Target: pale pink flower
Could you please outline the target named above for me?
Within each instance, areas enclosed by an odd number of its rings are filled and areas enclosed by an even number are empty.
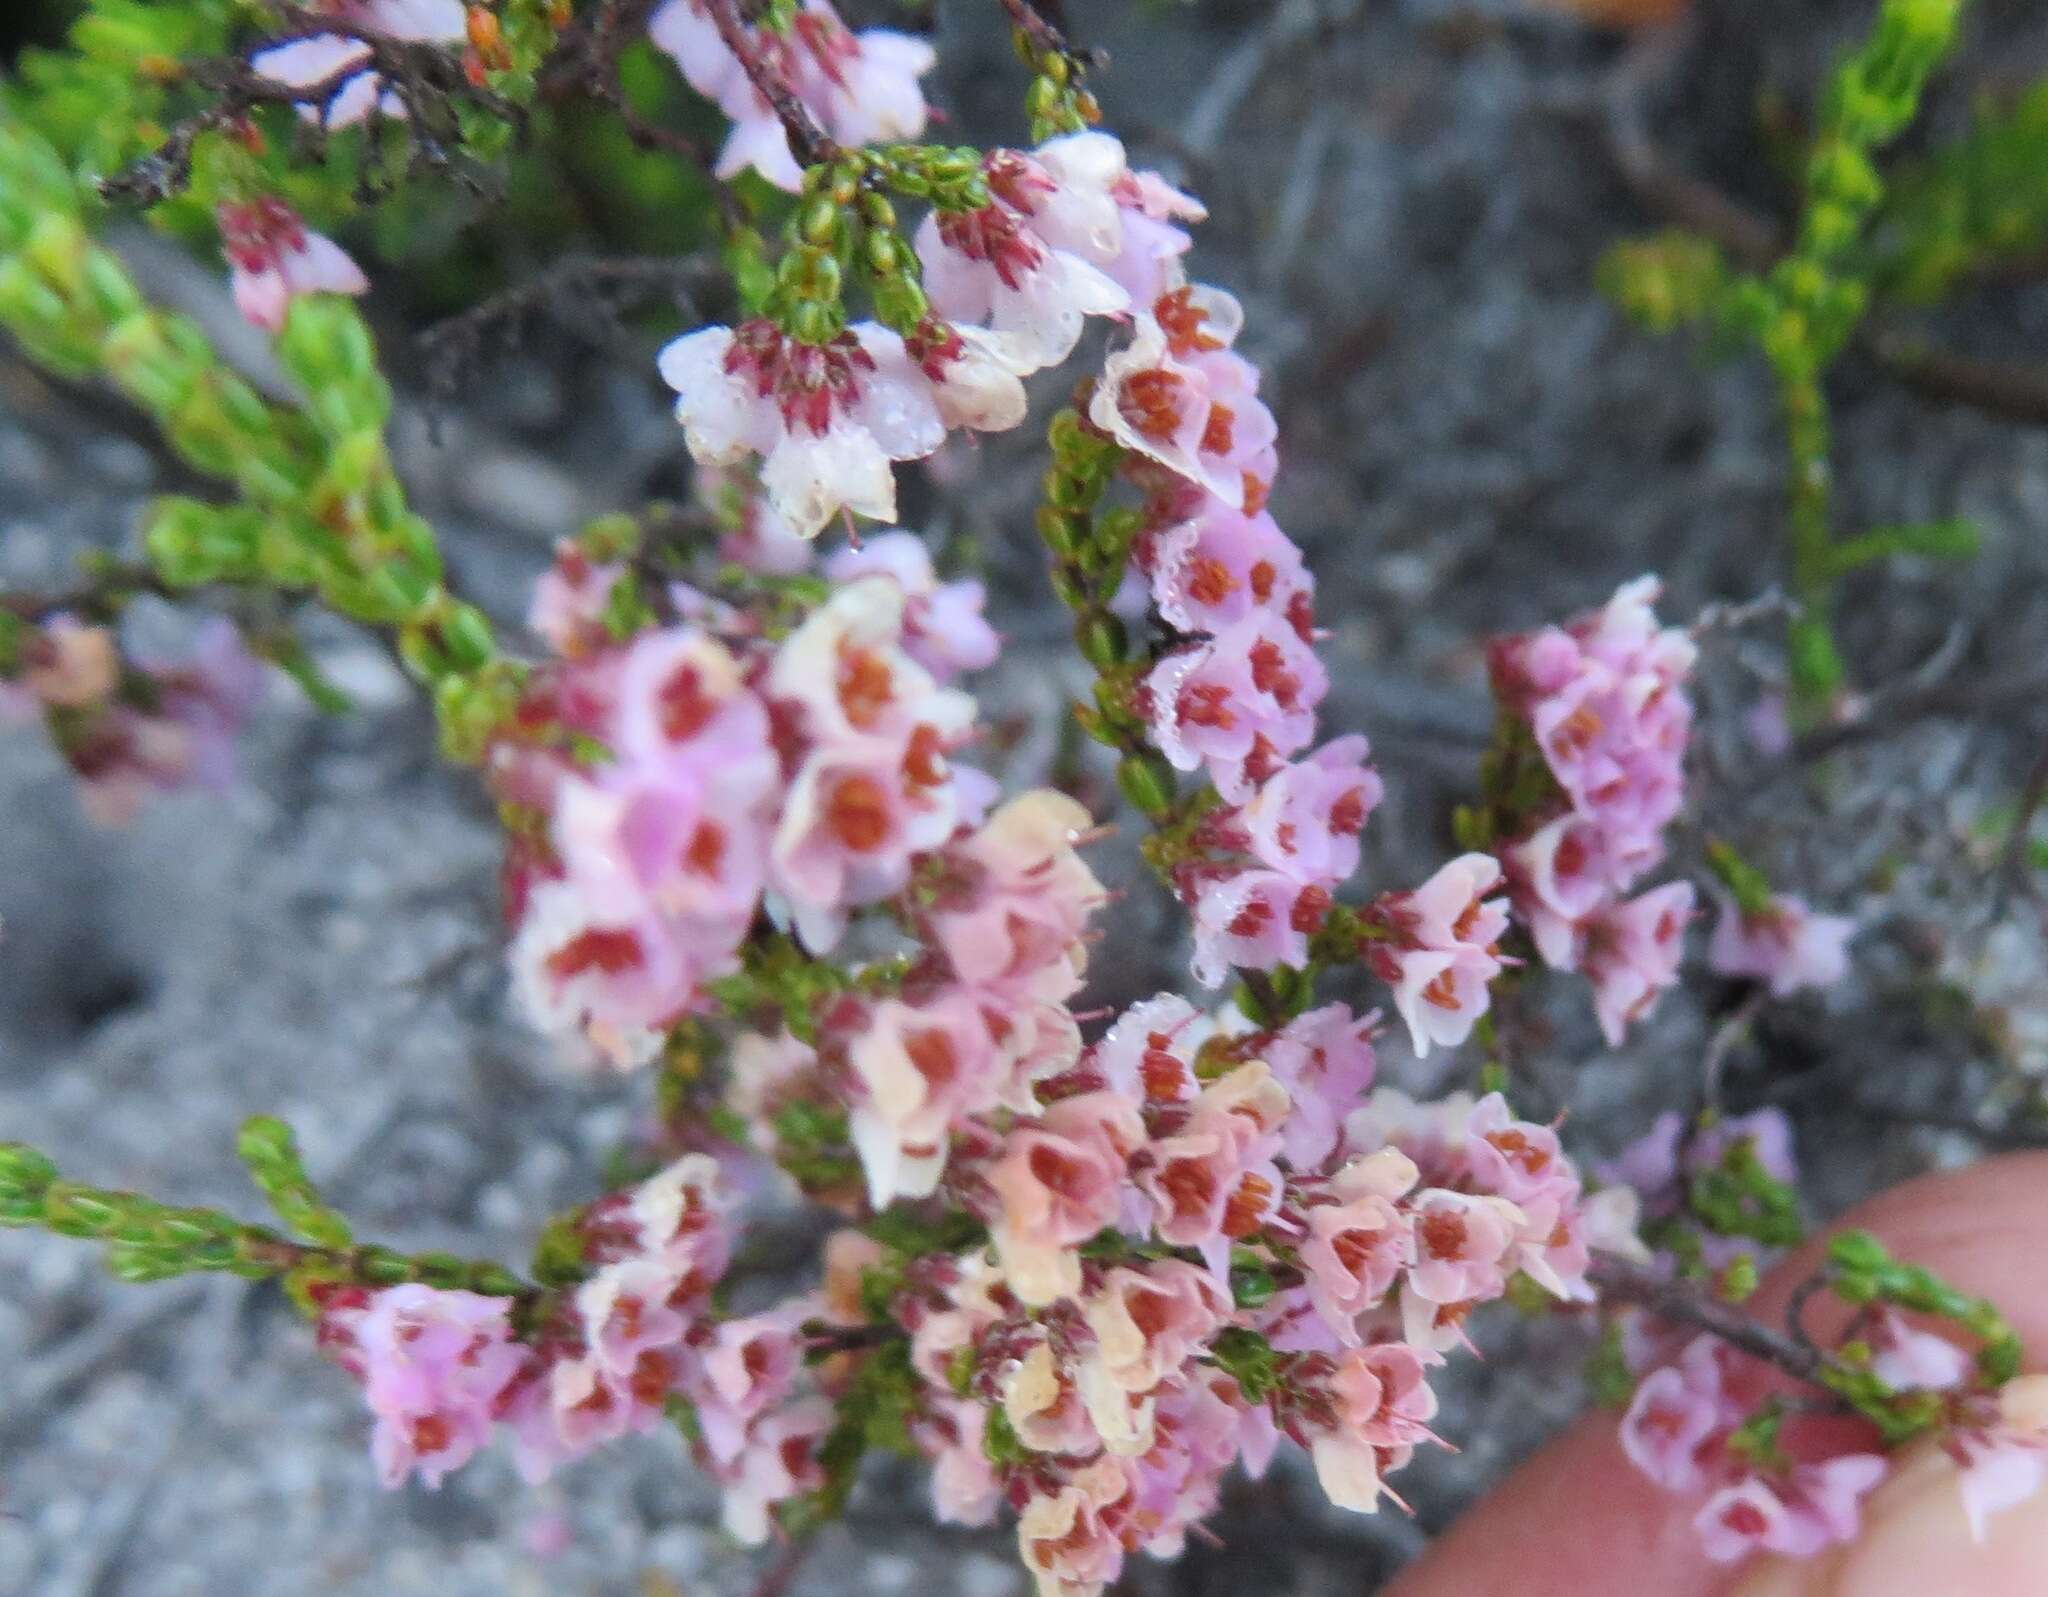
[[[1281,1128],[1284,1154],[1297,1172],[1319,1167],[1341,1146],[1344,1118],[1363,1101],[1374,1080],[1377,1059],[1373,1044],[1380,1018],[1378,1010],[1359,1017],[1343,1004],[1330,1004],[1295,1017],[1264,1047],[1264,1057],[1291,1099],[1292,1112]]]
[[[932,68],[937,56],[927,40],[881,28],[850,32],[827,0],[806,0],[784,31],[744,23],[756,50],[837,143],[849,146],[919,138],[930,116],[918,80]],[[668,0],[649,21],[649,39],[673,58],[692,88],[717,103],[734,124],[716,163],[716,175],[727,179],[750,167],[774,185],[795,193],[803,178],[777,114],[753,86],[743,66],[726,45],[702,0]]]
[[[866,538],[857,546],[849,545],[834,553],[824,564],[823,573],[832,583],[846,583],[871,574],[895,579],[905,594],[901,648],[943,684],[963,672],[982,669],[995,661],[999,648],[998,636],[982,614],[986,594],[979,580],[939,583],[925,542],[910,532],[893,531]]]
[[[899,335],[875,322],[858,323],[822,345],[801,344],[763,317],[734,328],[712,326],[684,335],[664,348],[658,361],[663,378],[678,394],[676,413],[692,456],[703,466],[728,466],[755,455],[762,457],[761,484],[771,508],[799,535],[812,538],[843,508],[884,523],[896,520],[893,462],[927,457],[944,441],[950,424],[999,430],[1023,419],[1022,388],[987,343],[958,338],[918,354]]]
[[[431,1488],[474,1455],[491,1434],[496,1404],[528,1364],[530,1354],[512,1339],[507,1299],[406,1283],[370,1294],[365,1306],[331,1309],[322,1319],[322,1342],[362,1383],[366,1401],[377,1421],[371,1447],[383,1484],[393,1488],[414,1472]]]
[[[1185,1262],[1170,1259],[1147,1262],[1142,1268],[1119,1266],[1107,1272],[1099,1289],[1084,1302],[1084,1315],[1097,1340],[1092,1359],[1111,1386],[1128,1393],[1148,1393],[1188,1361],[1228,1320],[1232,1305],[1209,1273]]]
[[[1360,855],[1359,833],[1384,794],[1379,774],[1367,762],[1370,748],[1362,734],[1334,739],[1308,756],[1283,766],[1269,777],[1237,817],[1249,837],[1252,853],[1263,863],[1304,883],[1331,889],[1355,873]]]
[[[313,230],[282,200],[266,197],[247,204],[221,204],[216,212],[224,247],[232,267],[232,294],[238,310],[253,324],[274,334],[283,327],[290,302],[298,296],[324,292],[358,296],[368,291],[369,282],[357,265],[334,241]]]
[[[1050,1123],[1021,1127],[1009,1134],[1002,1155],[984,1173],[1000,1207],[989,1228],[1007,1281],[1020,1300],[1033,1307],[1079,1291],[1080,1259],[1074,1248],[1116,1220],[1127,1149],[1143,1139],[1143,1127],[1130,1112],[1121,1138],[1091,1135],[1085,1112],[1067,1108],[1081,1100],[1064,1100],[1060,1122],[1072,1131],[1055,1130]]]
[[[768,1539],[772,1529],[771,1509],[779,1503],[818,1489],[826,1479],[816,1456],[817,1445],[837,1420],[834,1407],[828,1400],[815,1396],[800,1399],[764,1416],[749,1429],[741,1456],[720,1476],[724,1484],[723,1523],[728,1533],[745,1545],[758,1545]]]
[[[604,623],[614,585],[625,570],[622,564],[592,562],[572,539],[558,540],[553,562],[537,581],[528,614],[528,626],[559,655],[574,660],[609,646],[612,641]]]
[[[1503,967],[1497,958],[1476,949],[1391,949],[1381,945],[1372,950],[1374,967],[1392,984],[1395,1009],[1409,1029],[1412,1047],[1418,1056],[1426,1056],[1432,1045],[1456,1046],[1464,1041],[1490,1006],[1490,983]]]
[[[1191,969],[1197,980],[1211,989],[1226,984],[1235,969],[1269,970],[1278,965],[1305,965],[1310,935],[1321,926],[1332,901],[1326,888],[1305,885],[1278,870],[1246,869],[1205,884],[1193,906],[1194,948]]]
[[[1145,680],[1153,742],[1177,770],[1204,769],[1226,799],[1241,803],[1290,756],[1308,744],[1314,733],[1315,709],[1328,691],[1328,677],[1320,658],[1290,623],[1266,611],[1254,611],[1207,641],[1176,650],[1162,658]]]
[[[1689,882],[1673,882],[1601,910],[1586,923],[1583,968],[1593,984],[1596,1014],[1609,1046],[1620,1046],[1629,1026],[1647,1014],[1663,991],[1677,983],[1685,928],[1693,916],[1694,890]]]
[[[1949,1445],[1961,1468],[1959,1487],[1962,1505],[1975,1540],[1983,1542],[1991,1517],[2034,1496],[2048,1484],[2048,1430],[2000,1423],[1984,1429],[1958,1434]]]
[[[1034,1489],[1019,1513],[1018,1540],[1024,1564],[1034,1577],[1039,1597],[1094,1597],[1120,1573],[1125,1556],[1117,1525],[1132,1489],[1125,1467],[1116,1458],[1104,1457],[1075,1469],[1056,1490]]]
[[[1432,1304],[1450,1306],[1496,1298],[1506,1289],[1506,1259],[1513,1245],[1521,1216],[1514,1205],[1502,1199],[1435,1188],[1416,1193],[1409,1206],[1415,1241],[1415,1259],[1405,1279],[1405,1290]]]
[[[985,323],[1002,337],[1004,350],[1020,374],[1057,364],[1073,351],[1087,316],[1120,314],[1132,304],[1127,291],[1102,269],[1123,256],[1123,223],[1115,188],[1126,174],[1123,146],[1106,134],[1083,132],[1051,139],[1034,151],[992,150],[982,164],[992,201],[976,211],[933,211],[915,237],[934,311],[957,326]]]
[[[1313,583],[1300,551],[1263,509],[1251,515],[1209,495],[1189,519],[1148,535],[1139,546],[1139,560],[1148,574],[1155,603],[1166,620],[1184,632],[1217,632],[1257,608],[1285,614],[1298,605],[1305,613],[1312,603]]]
[[[815,1303],[802,1299],[773,1311],[720,1322],[689,1368],[684,1388],[694,1405],[705,1450],[720,1469],[729,1468],[746,1453],[753,1424],[763,1413],[788,1399],[803,1365],[798,1326],[815,1312]]]
[[[1092,1048],[1089,1058],[1111,1088],[1129,1098],[1157,1103],[1176,1103],[1195,1098],[1200,1090],[1194,1067],[1200,1047],[1216,1031],[1213,1023],[1183,998],[1165,993],[1129,1007]]]
[[[989,1030],[971,994],[952,990],[913,1006],[889,997],[875,1003],[863,1028],[847,1043],[844,1058],[859,1092],[852,1105],[850,1133],[866,1174],[871,1202],[878,1211],[899,1197],[929,1197],[945,1167],[949,1129],[956,1118],[995,1108],[1004,1088]]]
[[[1400,1193],[1368,1189],[1330,1204],[1318,1204],[1307,1209],[1308,1236],[1298,1247],[1310,1300],[1340,1342],[1355,1346],[1360,1340],[1357,1317],[1380,1304],[1415,1257],[1415,1242],[1409,1218],[1396,1201]],[[1402,1161],[1412,1178],[1414,1166],[1392,1150],[1374,1157]],[[1333,1186],[1342,1194],[1345,1180],[1341,1172]]]
[[[1640,1381],[1619,1427],[1621,1447],[1641,1474],[1667,1491],[1690,1495],[1709,1483],[1709,1467],[1720,1464],[1724,1435],[1742,1416],[1742,1409],[1725,1390],[1720,1352],[1709,1339],[1695,1339],[1678,1361],[1653,1371]]]
[[[932,1495],[934,1516],[941,1522],[979,1528],[991,1522],[1003,1500],[1001,1486],[986,1453],[984,1440],[989,1409],[977,1402],[933,1395],[926,1398],[926,1413],[912,1423],[912,1435],[932,1463]]]
[[[682,1282],[678,1268],[655,1257],[628,1258],[606,1265],[577,1288],[574,1299],[586,1343],[597,1362],[614,1375],[630,1379],[644,1353],[675,1347],[689,1328],[690,1318],[670,1305],[670,1298]]]
[[[1081,941],[1091,915],[1107,898],[1103,886],[1074,848],[1092,822],[1087,810],[1067,796],[1042,788],[1014,797],[992,813],[978,830],[950,846],[943,855],[943,886],[936,891],[929,913],[935,943],[963,981],[974,983],[1028,981],[1052,969],[1062,974],[1032,991],[1053,1003],[1070,995],[1086,966],[1086,944]]]
[[[1870,1370],[1896,1390],[1948,1390],[1963,1384],[1973,1365],[1967,1352],[1945,1336],[1915,1328],[1897,1310],[1879,1304],[1871,1314],[1861,1338],[1871,1347]]]
[[[1093,1411],[1083,1396],[1074,1370],[1054,1352],[1043,1325],[1027,1325],[1005,1348],[999,1387],[1005,1416],[1019,1441],[1034,1452],[1086,1456],[1104,1444],[1114,1451],[1127,1452],[1143,1448],[1142,1429],[1149,1424],[1149,1411],[1140,1404],[1124,1402],[1120,1415],[1098,1401]]]
[[[1257,396],[1258,372],[1229,349],[1242,325],[1242,307],[1224,291],[1195,284],[1170,290],[1136,315],[1134,341],[1110,356],[1090,403],[1090,420],[1120,443],[1206,489],[1227,507],[1251,514],[1261,509],[1271,485],[1271,453],[1278,429],[1270,411]]]
[[[1792,895],[1774,895],[1767,910],[1745,914],[1727,894],[1716,894],[1720,914],[1709,946],[1709,965],[1720,974],[1763,981],[1774,997],[1784,997],[1798,991],[1832,985],[1847,972],[1847,945],[1856,930],[1851,918],[1813,913],[1802,898]]]
[[[1699,1509],[1692,1521],[1705,1555],[1715,1563],[1734,1563],[1791,1539],[1793,1516],[1782,1499],[1761,1476],[1750,1475],[1713,1493]]]

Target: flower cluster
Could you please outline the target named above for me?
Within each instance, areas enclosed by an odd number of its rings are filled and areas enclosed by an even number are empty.
[[[727,1487],[727,1519],[735,1532],[757,1542],[765,1535],[767,1507],[817,1484],[808,1445],[826,1426],[817,1400],[793,1397],[801,1358],[796,1331],[811,1307],[803,1301],[756,1317],[715,1321],[707,1314],[711,1290],[726,1268],[731,1246],[730,1203],[712,1159],[690,1154],[639,1186],[590,1204],[572,1228],[581,1283],[529,1305],[516,1329],[513,1300],[411,1283],[377,1290],[335,1285],[318,1290],[320,1345],[359,1382],[374,1419],[373,1454],[387,1486],[416,1474],[431,1487],[469,1460],[502,1427],[522,1473],[535,1482],[606,1441],[661,1424],[673,1399],[690,1404],[700,1456]]]
[[[1718,919],[1707,950],[1710,967],[1720,974],[1762,982],[1775,998],[1831,985],[1844,975],[1848,965],[1847,946],[1856,929],[1851,918],[1816,913],[1797,895],[1775,894],[1759,906],[1746,909],[1729,893],[1717,895]]]
[[[925,39],[887,29],[849,30],[829,0],[804,0],[785,25],[740,23],[753,49],[834,141],[849,146],[917,138],[924,132],[929,114],[918,80],[935,65],[936,53]],[[715,176],[728,179],[750,168],[774,185],[795,193],[803,176],[778,115],[721,35],[705,0],[666,0],[648,25],[651,40],[673,59],[693,89],[717,105],[733,125],[715,163]]]
[[[1152,174],[1131,172],[1120,143],[1106,134],[1063,135],[1030,152],[996,151],[983,163],[992,198],[978,210],[933,212],[916,236],[931,311],[896,331],[878,321],[857,321],[822,339],[798,339],[769,316],[690,332],[664,349],[660,362],[692,455],[703,466],[731,466],[759,456],[769,508],[801,537],[812,537],[843,510],[886,523],[896,518],[893,463],[927,458],[956,430],[1002,431],[1020,424],[1026,412],[1021,378],[1068,356],[1088,315],[1121,315],[1135,302],[1126,281],[1145,291],[1164,278],[1189,239],[1167,219],[1201,213]],[[666,15],[695,15],[689,0],[674,0]]]
[[[1114,1580],[1129,1551],[1171,1555],[1216,1501],[1219,1480],[1234,1463],[1260,1474],[1283,1438],[1306,1448],[1333,1503],[1369,1513],[1388,1492],[1383,1480],[1428,1440],[1436,1404],[1427,1376],[1463,1338],[1463,1321],[1521,1271],[1561,1298],[1584,1299],[1588,1241],[1577,1179],[1550,1129],[1516,1121],[1498,1096],[1419,1105],[1386,1091],[1358,1103],[1374,1072],[1369,1024],[1336,1005],[1265,1032],[1161,996],[1130,1009],[1063,1079],[1041,1085],[1037,1111],[984,1138],[947,1184],[989,1224],[994,1249],[918,1263],[889,1309],[911,1334],[913,1364],[924,1385],[915,1438],[933,1460],[936,1509],[943,1519],[984,1524],[1004,1502],[1017,1511],[1020,1551],[1046,1597],[1078,1597]]]
[[[82,800],[91,819],[110,827],[130,821],[148,794],[194,785],[224,788],[234,775],[234,738],[262,692],[263,672],[232,624],[220,619],[201,627],[189,652],[181,657],[156,657],[132,649],[124,656],[112,631],[60,612],[25,630],[13,642],[13,677],[0,680],[0,715],[23,718],[40,713],[59,751],[80,779]]]
[[[1545,790],[1517,813],[1518,837],[1501,854],[1512,884],[1514,908],[1546,962],[1555,968],[1583,972],[1592,984],[1599,1024],[1614,1045],[1675,981],[1695,897],[1690,883],[1675,882],[1626,896],[1664,857],[1663,832],[1684,802],[1684,759],[1693,712],[1685,687],[1697,650],[1686,632],[1659,626],[1652,607],[1661,587],[1653,577],[1627,584],[1601,609],[1570,624],[1495,640],[1489,662],[1496,699],[1540,760]]]
[[[1624,1451],[1640,1472],[1667,1491],[1688,1496],[1706,1494],[1693,1522],[1704,1552],[1716,1562],[1732,1563],[1760,1550],[1803,1558],[1856,1535],[1862,1499],[1884,1478],[1888,1464],[1880,1453],[1848,1450],[1814,1462],[1754,1464],[1731,1444],[1753,1405],[1753,1392],[1743,1391],[1739,1356],[1718,1340],[1702,1337],[1689,1344],[1680,1358],[1643,1379],[1620,1428]]]
[[[974,703],[907,652],[906,613],[919,604],[921,653],[940,667],[983,646],[967,595],[919,580],[929,572],[866,575],[847,582],[779,643],[745,630],[745,619],[679,594],[705,615],[611,644],[600,617],[616,575],[572,551],[558,566],[534,620],[563,647],[563,658],[540,677],[495,761],[501,794],[526,815],[514,848],[515,982],[527,1011],[543,1029],[623,1065],[650,1058],[666,1029],[701,1005],[704,983],[738,970],[741,946],[764,909],[816,954],[833,948],[853,910],[897,896],[910,884],[913,865],[980,816],[985,784],[948,760],[973,727]]]

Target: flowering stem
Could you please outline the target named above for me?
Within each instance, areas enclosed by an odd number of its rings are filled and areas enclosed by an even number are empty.
[[[760,50],[733,0],[709,0],[708,10],[722,40],[741,65],[752,85],[781,121],[795,159],[802,166],[811,167],[835,161],[844,153]]]
[[[1711,1334],[1803,1383],[1824,1387],[1822,1375],[1829,1362],[1815,1347],[1766,1327],[1750,1316],[1681,1281],[1663,1279],[1608,1257],[1597,1257],[1589,1269],[1588,1278],[1606,1301],[1639,1305],[1665,1319]]]

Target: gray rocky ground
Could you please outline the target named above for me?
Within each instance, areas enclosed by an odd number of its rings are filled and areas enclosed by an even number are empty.
[[[1286,432],[1278,512],[1318,567],[1336,682],[1330,723],[1372,733],[1393,798],[1373,823],[1367,871],[1390,883],[1435,851],[1487,725],[1477,637],[1582,608],[1643,569],[1667,574],[1673,615],[1757,594],[1776,573],[1780,454],[1759,373],[1628,331],[1590,286],[1599,250],[1647,221],[1615,177],[1586,108],[1615,51],[1573,27],[1496,4],[1283,2],[1099,8],[1112,119],[1213,203],[1198,269],[1243,294]],[[312,1169],[369,1235],[519,1259],[541,1213],[586,1194],[634,1112],[630,1089],[564,1079],[503,1013],[494,942],[494,831],[469,779],[436,763],[427,720],[375,646],[337,626],[317,641],[360,707],[325,720],[280,690],[249,739],[246,782],[227,798],[179,797],[119,835],[87,829],[55,760],[29,735],[0,740],[0,1135],[43,1145],[80,1176],[193,1202],[250,1206],[230,1153],[237,1119],[265,1108],[300,1127]],[[433,1494],[376,1488],[354,1398],[276,1296],[231,1282],[114,1287],[82,1246],[0,1234],[0,1592],[46,1597],[744,1592],[757,1562],[719,1537],[710,1493],[663,1440],[618,1446],[535,1495],[490,1460]],[[2039,901],[2009,894],[1995,926],[1996,825],[2048,731],[2038,699],[1963,718],[1918,715],[1895,739],[1855,741],[1825,781],[1766,765],[1725,734],[1709,740],[1703,818],[1779,863],[1787,881],[1869,922],[1856,977],[1825,1005],[1792,1006],[1734,1064],[1736,1099],[1788,1104],[1825,1209],[1974,1144],[1891,1123],[1898,1107],[1961,1113],[2006,1091],[2013,1062],[2048,1068],[2048,986]],[[1916,400],[1853,366],[1839,382],[1843,513],[1854,525],[1961,512],[1980,518],[1987,550],[1966,569],[1904,565],[1857,587],[1848,633],[1862,682],[1903,684],[1900,710],[1934,708],[2048,656],[2048,435]],[[510,614],[551,538],[580,516],[676,483],[680,444],[646,375],[546,345],[495,367],[434,449],[416,413],[400,429],[407,471],[470,590]],[[1220,1527],[1228,1546],[1133,1575],[1142,1591],[1360,1592],[1579,1406],[1575,1333],[1500,1323],[1453,1388],[1443,1429],[1463,1451],[1421,1459],[1401,1481],[1419,1516],[1345,1520],[1289,1476],[1234,1495]],[[167,468],[96,406],[44,387],[0,353],[0,581],[48,582],[85,546],[119,546]],[[1817,66],[1870,6],[1726,0],[1657,98],[1659,132],[1693,168],[1767,202],[1748,114],[1760,85],[1803,105]],[[1007,439],[985,446],[979,489],[933,519],[977,539],[1009,646],[986,691],[996,711],[1039,718],[1012,763],[1043,764],[1072,669],[1025,530],[1032,469]],[[1600,1049],[1578,994],[1559,1000],[1526,1090],[1568,1104],[1583,1147],[1611,1147],[1690,1093],[1715,994],[1677,1000],[1619,1056]],[[1020,1593],[1004,1541],[928,1530],[911,1476],[879,1475],[797,1578],[796,1591]],[[1969,85],[2048,66],[2048,31],[2024,2],[1987,3],[1937,116],[1954,125]],[[1175,979],[1172,921],[1141,891],[1121,906],[1098,975],[1105,1002]],[[967,133],[1002,127],[1017,86],[992,31],[959,25],[943,92]],[[2048,291],[1997,289],[1937,323],[1944,337],[1994,354],[2045,348]],[[1724,729],[1753,698],[1766,634],[1714,643],[1707,701]],[[210,275],[146,253],[152,279],[220,306]],[[570,1528],[567,1551],[540,1557],[554,1515]]]

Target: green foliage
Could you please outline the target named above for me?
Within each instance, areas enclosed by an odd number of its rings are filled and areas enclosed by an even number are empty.
[[[2048,241],[2048,80],[2034,84],[2008,108],[1981,107],[1975,128],[1963,138],[1894,174],[1891,196],[1876,239],[1873,278],[1880,292],[1910,303],[1932,303],[1945,297],[1966,277],[2009,261],[2040,255]]]
[[[1788,450],[1788,526],[1792,590],[1801,610],[1787,625],[1795,714],[1809,723],[1828,711],[1846,676],[1831,624],[1838,584],[1849,572],[1897,553],[1960,559],[1976,549],[1975,529],[1959,521],[1886,528],[1838,541],[1833,526],[1830,415],[1824,381],[1882,293],[1924,301],[1991,256],[2024,249],[2048,231],[2048,96],[2032,93],[2012,115],[1984,119],[1972,137],[1909,170],[1895,191],[1880,174],[1876,158],[1914,122],[1929,77],[1953,49],[1966,0],[1883,0],[1869,38],[1835,68],[1799,171],[1799,206],[1790,248],[1766,270],[1734,271],[1711,241],[1678,230],[1617,246],[1603,261],[1599,278],[1606,293],[1639,324],[1658,333],[1696,325],[1761,352],[1776,379]]]
[[[309,1238],[309,1246],[295,1243],[266,1228],[211,1209],[173,1207],[139,1194],[66,1181],[46,1155],[20,1144],[0,1144],[0,1226],[40,1229],[105,1244],[108,1269],[121,1281],[150,1282],[196,1272],[225,1272],[253,1279],[282,1277],[302,1306],[307,1306],[306,1288],[324,1280],[383,1286],[413,1281],[501,1296],[522,1296],[530,1289],[500,1266],[439,1253],[407,1255],[379,1246],[352,1246],[346,1224],[321,1204],[300,1167],[290,1132],[276,1121],[257,1119],[244,1128],[238,1150],[288,1225]]]

